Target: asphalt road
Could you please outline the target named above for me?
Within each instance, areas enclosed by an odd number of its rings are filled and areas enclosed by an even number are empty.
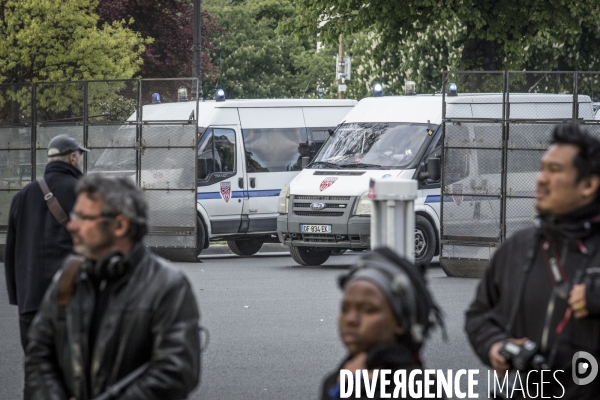
[[[202,263],[178,263],[192,282],[202,314],[201,323],[210,331],[210,339],[202,360],[202,382],[190,398],[223,400],[236,399],[316,399],[319,395],[321,381],[326,374],[334,369],[344,356],[344,350],[338,338],[336,321],[341,294],[336,285],[336,277],[357,259],[357,252],[331,258],[325,265],[318,267],[299,267],[289,256],[268,254],[247,258],[223,255],[205,256]],[[464,310],[473,297],[477,279],[449,278],[435,265],[428,270],[429,284],[445,313],[448,341],[443,342],[439,330],[433,334],[424,352],[424,361],[427,368],[446,369],[479,369],[477,392],[480,398],[486,398],[487,373],[470,348],[463,332]],[[4,277],[1,272],[0,282],[0,399],[20,399],[23,381],[22,362],[16,308],[8,305]]]

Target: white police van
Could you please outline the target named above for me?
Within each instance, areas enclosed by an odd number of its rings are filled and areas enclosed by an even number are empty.
[[[363,250],[370,247],[370,226],[371,200],[367,197],[370,179],[393,177],[418,180],[418,197],[415,203],[415,262],[428,264],[440,249],[440,180],[431,180],[426,172],[428,161],[441,157],[442,94],[430,95],[414,95],[365,98],[358,103],[309,165],[282,190],[279,199],[277,229],[281,241],[288,246],[295,261],[302,265],[319,265],[325,262],[334,250],[346,249]],[[502,118],[502,94],[462,94],[455,97],[447,97],[447,116],[466,118],[483,117]],[[511,94],[511,103],[516,103],[511,109],[515,118],[522,118],[526,115],[533,119],[572,113],[571,101],[554,97],[561,95]],[[469,165],[445,165],[447,177],[456,168],[455,181],[470,184],[475,175],[485,172],[485,163],[474,150],[467,159],[474,161]],[[580,96],[580,103],[588,103],[591,113],[591,100],[586,96]],[[414,94],[414,83],[407,82],[407,94]],[[477,97],[485,97],[484,101],[475,101]],[[472,133],[466,130],[467,140]],[[476,166],[479,160],[482,164],[480,168]]]
[[[198,187],[197,192],[198,228],[198,241],[204,240],[204,248],[208,247],[210,240],[226,240],[231,250],[238,255],[251,255],[257,253],[264,242],[279,243],[276,233],[277,223],[277,200],[282,188],[300,172],[304,158],[305,162],[313,158],[322,145],[329,137],[329,131],[339,124],[357,102],[353,100],[298,99],[273,99],[269,100],[231,100],[219,102],[200,102],[198,108],[198,125],[200,133],[198,149]]]

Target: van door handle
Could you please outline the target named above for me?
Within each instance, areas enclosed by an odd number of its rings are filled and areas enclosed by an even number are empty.
[[[244,185],[243,180],[243,178],[238,178],[238,184],[239,188],[243,189]]]
[[[255,188],[255,178],[253,177],[251,178],[250,179],[250,186],[251,188]]]

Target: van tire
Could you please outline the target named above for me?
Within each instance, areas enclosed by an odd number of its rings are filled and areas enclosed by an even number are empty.
[[[196,257],[200,256],[201,253],[205,247],[206,239],[206,230],[202,221],[200,217],[198,215],[197,217],[197,229],[196,236],[197,234],[196,247]]]
[[[415,264],[420,265],[426,265],[430,263],[433,258],[437,244],[435,232],[433,227],[429,221],[424,217],[417,214],[415,224]]]
[[[250,256],[256,254],[261,248],[264,242],[258,239],[238,239],[236,240],[228,240],[227,242],[228,246],[233,253],[240,256]]]
[[[317,266],[322,264],[326,262],[331,255],[332,249],[322,248],[306,247],[290,246],[290,253],[293,259],[299,264],[303,266]]]

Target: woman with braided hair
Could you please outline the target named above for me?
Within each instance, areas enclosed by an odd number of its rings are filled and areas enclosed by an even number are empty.
[[[371,382],[365,382],[364,372],[360,375],[362,382],[353,381],[353,391],[359,391],[357,386],[361,386],[360,394],[353,392],[350,398],[367,398],[366,386],[376,385],[373,398],[380,398],[381,390],[375,371],[389,370],[392,374],[387,377],[391,382],[386,392],[390,394],[394,391],[394,371],[405,370],[406,381],[412,370],[424,368],[420,356],[420,350],[431,328],[436,324],[443,326],[440,310],[434,301],[426,286],[423,271],[388,248],[379,248],[361,257],[360,262],[339,278],[340,288],[344,291],[338,323],[340,336],[348,352],[348,356],[335,371],[325,378],[322,388],[321,400],[335,400],[340,399],[341,392],[350,390],[347,382],[340,382],[340,370],[349,370],[356,379],[355,370],[367,370],[368,378]],[[423,389],[423,374],[418,374],[414,383]],[[410,398],[410,389],[400,392],[402,398]],[[434,387],[430,392],[437,393]]]

